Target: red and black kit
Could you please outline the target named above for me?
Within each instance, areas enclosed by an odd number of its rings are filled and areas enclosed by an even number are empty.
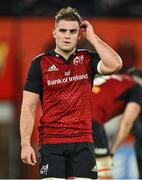
[[[94,80],[93,93],[93,132],[94,144],[96,148],[101,148],[104,150],[101,152],[96,152],[96,156],[105,156],[110,153],[109,152],[108,142],[104,128],[103,124],[108,121],[112,118],[119,115],[123,113],[128,102],[135,102],[141,106],[142,104],[142,89],[140,85],[135,82],[132,78],[132,77],[127,74],[118,74],[120,75],[115,75],[105,76],[99,77]]]
[[[142,105],[142,90],[140,85],[135,82],[132,78],[132,77],[127,74],[119,74],[121,75],[116,75],[104,76],[95,79],[94,83],[93,92],[93,118],[97,121],[102,124],[108,121],[112,118],[123,113],[127,103],[130,102],[135,102],[138,104]]]
[[[54,144],[61,143],[84,142],[93,142],[92,137],[91,121],[92,117],[92,95],[91,91],[92,85],[92,81],[94,76],[97,72],[97,65],[100,59],[100,58],[96,53],[90,52],[86,50],[77,50],[66,60],[62,56],[58,54],[54,50],[47,53],[43,54],[35,58],[32,62],[25,85],[24,90],[39,94],[41,99],[43,114],[40,120],[39,133],[40,140],[40,144]]]

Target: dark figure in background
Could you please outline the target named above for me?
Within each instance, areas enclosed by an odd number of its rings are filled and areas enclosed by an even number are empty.
[[[100,179],[112,178],[112,159],[111,154],[114,154],[120,145],[129,133],[141,110],[142,102],[142,71],[134,68],[129,69],[128,73],[114,75],[106,76],[100,76],[94,80],[93,89],[93,99],[94,105],[93,110],[93,132],[95,149],[97,164],[99,172],[98,174]],[[122,114],[119,127],[113,140],[110,148],[109,148],[105,130],[104,128],[104,124],[120,114]]]
[[[139,174],[139,178],[142,179],[142,111],[139,116],[135,122],[134,123],[133,127],[131,131],[132,135],[136,138],[135,139],[134,145],[135,149],[137,162]]]

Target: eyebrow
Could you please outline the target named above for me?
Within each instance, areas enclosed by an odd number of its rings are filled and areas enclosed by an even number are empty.
[[[68,29],[60,28],[59,31],[68,31]],[[70,32],[74,32],[78,30],[76,29],[69,29]]]

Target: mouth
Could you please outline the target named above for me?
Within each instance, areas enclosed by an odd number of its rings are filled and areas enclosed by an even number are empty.
[[[70,42],[66,41],[62,42],[65,44],[70,44]]]

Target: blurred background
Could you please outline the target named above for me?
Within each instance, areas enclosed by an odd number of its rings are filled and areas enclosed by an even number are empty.
[[[60,8],[70,6],[77,8],[83,18],[88,20],[93,24],[95,32],[106,42],[118,52],[122,58],[124,63],[124,67],[131,67],[133,66],[142,68],[142,45],[141,41],[142,27],[142,0],[76,0],[8,0],[0,0],[0,179],[23,179],[38,178],[37,173],[37,167],[30,167],[23,164],[20,159],[20,146],[19,123],[20,109],[22,97],[22,90],[28,69],[32,59],[37,55],[54,47],[54,42],[52,36],[52,30],[54,26],[54,17],[56,13]],[[134,153],[131,148],[127,152],[127,148],[122,148],[118,155],[119,163],[121,159],[121,168],[117,167],[117,178],[120,174],[122,178],[138,178],[138,173]],[[34,131],[32,141],[33,146],[38,150],[38,135],[37,131]],[[83,48],[93,48],[85,41],[80,41],[79,45]],[[40,107],[38,108],[36,118],[36,123],[34,128],[37,129],[38,119],[41,113]],[[123,146],[133,143],[133,138],[129,138]],[[123,158],[127,156],[126,160]]]

